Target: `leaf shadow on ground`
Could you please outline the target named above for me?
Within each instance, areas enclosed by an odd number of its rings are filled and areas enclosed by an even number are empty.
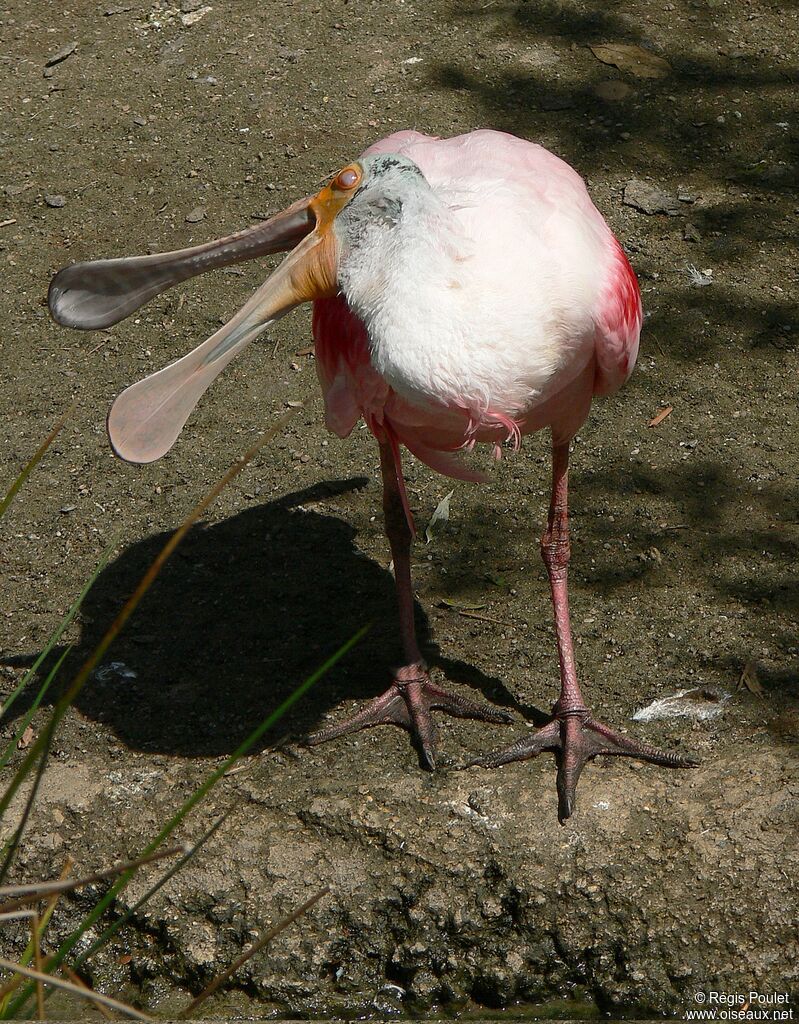
[[[650,173],[683,173],[703,168],[718,179],[739,185],[791,191],[796,187],[790,167],[794,157],[790,135],[778,122],[791,122],[798,106],[792,86],[799,80],[799,69],[763,57],[735,52],[724,35],[720,11],[701,4],[679,5],[692,18],[686,31],[675,31],[668,51],[652,45],[641,27],[613,11],[614,4],[586,11],[577,3],[549,2],[532,4],[524,2],[504,5],[482,4],[456,10],[452,22],[494,21],[485,33],[486,49],[504,42],[523,56],[524,48],[543,43],[561,49],[568,45],[579,64],[579,75],[558,74],[550,60],[529,60],[496,73],[491,69],[480,74],[473,63],[439,63],[432,72],[434,85],[466,92],[486,112],[488,124],[531,139],[556,127],[565,159],[584,169],[602,164],[625,168],[629,155],[619,130],[628,132]],[[610,41],[649,48],[668,60],[673,70],[665,78],[637,78],[596,60],[587,47]],[[627,99],[611,106],[594,92],[594,85],[609,78],[625,81],[631,88]],[[720,90],[729,94],[742,113],[740,135],[730,135],[730,125],[716,104]],[[755,127],[759,130],[766,161],[752,161],[738,142]],[[774,102],[774,94],[785,91],[785,110]]]
[[[523,3],[459,7],[452,17],[453,26],[467,22],[471,33],[483,21],[482,40],[472,62],[440,62],[429,71],[428,86],[461,94],[483,114],[485,124],[533,140],[542,140],[584,175],[602,178],[644,176],[664,187],[680,182],[699,192],[699,204],[681,204],[678,216],[642,217],[641,231],[680,232],[687,220],[701,235],[699,244],[685,246],[685,260],[710,260],[723,287],[692,290],[686,278],[672,293],[676,308],[700,304],[718,315],[717,322],[750,332],[755,346],[776,338],[778,347],[796,347],[795,309],[778,293],[761,303],[735,289],[742,256],[754,254],[760,244],[791,244],[796,232],[781,202],[791,203],[796,193],[796,148],[791,126],[796,124],[799,70],[790,64],[736,51],[727,38],[723,18],[733,16],[700,4],[676,5],[688,25],[675,31],[669,48],[655,46],[618,4],[590,10],[577,3]],[[663,79],[637,78],[597,60],[588,47],[611,41],[642,46],[668,59],[673,71]],[[637,236],[635,218],[623,235],[638,271],[646,273],[648,241]],[[697,344],[673,344],[670,332],[667,351],[682,361],[700,361],[706,353]],[[626,85],[630,91],[624,100],[609,103],[594,90],[608,79]],[[705,188],[713,198],[702,201]]]

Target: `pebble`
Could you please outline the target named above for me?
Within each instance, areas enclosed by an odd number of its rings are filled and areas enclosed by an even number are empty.
[[[64,196],[55,194],[44,194],[44,201],[47,206],[53,208],[63,208],[66,204],[66,200]]]
[[[623,203],[649,215],[660,214],[675,215],[679,208],[677,199],[658,188],[638,179],[631,179],[624,185]]]
[[[184,27],[191,27],[199,21],[214,8],[210,6],[207,5],[199,7],[181,15],[181,21]]]
[[[60,49],[45,62],[45,67],[49,68],[66,60],[76,51],[78,44],[76,40]]]

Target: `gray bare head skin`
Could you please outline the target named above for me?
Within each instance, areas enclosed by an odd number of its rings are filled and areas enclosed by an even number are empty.
[[[334,227],[337,238],[345,255],[349,249],[356,248],[377,232],[381,232],[399,225],[405,216],[431,201],[433,197],[432,190],[417,165],[407,157],[391,154],[380,154],[359,160],[363,170],[363,179],[352,198],[336,219]]]

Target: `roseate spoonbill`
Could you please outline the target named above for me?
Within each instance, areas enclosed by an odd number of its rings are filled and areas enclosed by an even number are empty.
[[[642,315],[637,281],[622,250],[573,169],[542,147],[504,133],[482,130],[447,140],[403,130],[373,145],[314,196],[299,201],[266,222],[217,241],[171,253],[75,264],[62,270],[50,284],[49,307],[58,323],[83,329],[102,328],[119,321],[166,288],[212,268],[288,249],[290,254],[233,319],[192,352],[123,392],[109,410],[108,429],[112,447],[123,459],[140,464],[167,453],[202,393],[233,356],[267,327],[301,303],[312,300],[317,363],[329,429],[345,438],[362,416],[379,445],[386,530],[394,562],[404,660],[388,690],[349,719],[307,737],[314,744],[383,722],[411,731],[427,765],[434,769],[436,738],[431,709],[487,721],[509,721],[506,712],[448,693],[431,680],[415,636],[410,561],[413,526],[402,475],[400,445],[436,471],[461,479],[480,479],[458,457],[477,442],[492,443],[497,458],[505,441],[517,449],[523,435],[549,426],[552,440],[552,487],[548,522],[540,547],[550,580],[560,663],[560,691],[550,722],[503,750],[471,761],[491,768],[552,750],[558,762],[559,819],[572,815],[578,778],[585,763],[599,754],[627,756],[669,767],[690,767],[696,762],[633,740],[592,718],[578,684],[568,611],[567,569],[570,558],[567,491],[569,443],[587,416],[593,396],[614,392],[629,376],[636,358]]]

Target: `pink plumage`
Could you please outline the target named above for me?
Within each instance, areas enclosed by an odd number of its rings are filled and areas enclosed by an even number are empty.
[[[405,130],[388,137],[365,150],[364,158],[383,153],[401,155],[413,160],[433,187],[463,220],[468,241],[480,244],[480,237],[469,237],[469,214],[476,203],[489,202],[499,189],[512,189],[519,223],[554,208],[567,229],[563,259],[570,259],[576,236],[587,236],[599,254],[596,288],[580,325],[578,344],[567,338],[564,350],[543,384],[530,387],[523,407],[474,409],[464,402],[437,400],[431,396],[420,402],[396,392],[373,365],[367,328],[342,296],[314,302],[313,328],[319,376],[325,398],[327,427],[340,436],[347,436],[361,416],[375,435],[381,428],[434,470],[457,478],[477,479],[481,476],[465,466],[455,453],[483,440],[493,443],[498,455],[500,442],[549,426],[562,438],[570,438],[583,422],[593,394],[610,394],[625,381],[634,367],[641,324],[641,306],[637,283],[627,258],[590,199],[581,178],[566,163],[539,146],[500,132],[482,131],[444,140]],[[529,290],[538,288],[536,253],[530,255]],[[512,248],[514,223],[507,223],[507,245]],[[549,247],[552,241],[545,222],[541,228]],[[555,262],[562,257],[552,248],[547,255]],[[525,252],[517,252],[512,258],[525,260]],[[581,293],[574,301],[585,303],[587,296]]]

